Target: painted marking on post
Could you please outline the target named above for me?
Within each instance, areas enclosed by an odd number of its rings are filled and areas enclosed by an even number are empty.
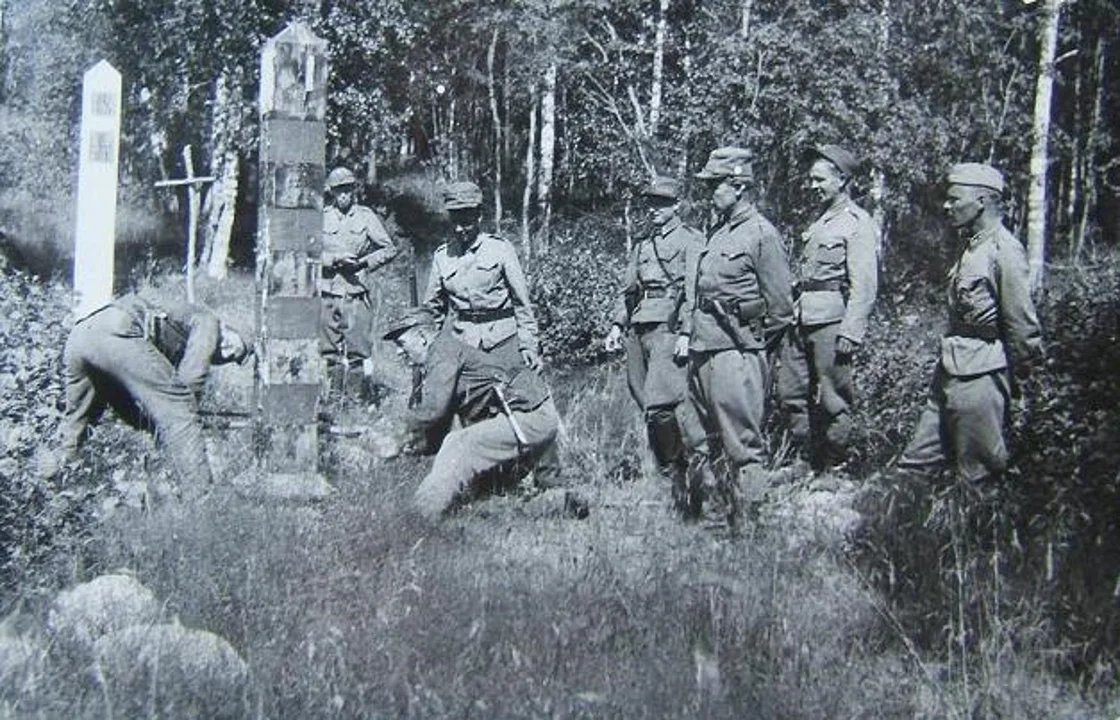
[[[80,319],[111,301],[113,294],[115,229],[118,183],[119,135],[121,116],[121,74],[103,59],[86,72],[83,79],[83,91],[78,180],[74,241],[74,266],[73,277],[75,318]]]

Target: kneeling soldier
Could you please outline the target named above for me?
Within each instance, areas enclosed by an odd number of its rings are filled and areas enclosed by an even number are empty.
[[[429,314],[416,309],[391,326],[383,337],[394,342],[410,364],[424,367],[422,403],[411,411],[407,422],[415,438],[439,437],[457,414],[464,426],[444,435],[431,468],[415,493],[415,507],[426,518],[434,522],[456,504],[468,498],[479,478],[515,463],[531,466],[554,444],[561,420],[543,378],[518,358],[490,353],[457,340],[448,327],[438,332]],[[572,508],[579,501],[572,495],[567,502],[569,512],[581,516],[586,514],[586,507]]]
[[[52,455],[44,459],[40,472],[47,477],[56,473],[61,463],[74,458],[91,424],[95,422],[107,406],[112,406],[125,421],[141,429],[154,430],[158,441],[165,447],[184,490],[195,494],[205,490],[212,480],[198,418],[196,396],[201,393],[211,365],[243,361],[250,352],[242,338],[209,311],[199,307],[163,308],[136,295],[128,295],[78,320],[66,342],[64,353],[67,413],[59,430],[62,458]]]

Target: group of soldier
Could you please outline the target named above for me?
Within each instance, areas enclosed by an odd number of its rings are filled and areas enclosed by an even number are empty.
[[[710,223],[703,234],[683,222],[681,182],[658,176],[642,191],[652,232],[634,245],[605,344],[608,350],[626,349],[628,386],[643,414],[650,449],[679,512],[688,519],[715,512],[732,524],[774,484],[846,464],[852,428],[852,358],[864,342],[877,291],[880,228],[851,196],[860,163],[839,145],[821,145],[806,154],[807,185],[821,214],[804,232],[791,263],[780,232],[759,212],[751,152],[735,146],[715,149],[697,176],[711,204]],[[443,193],[452,233],[434,255],[422,303],[391,324],[384,335],[408,362],[423,369],[422,399],[408,414],[409,448],[436,452],[430,470],[415,491],[415,508],[434,521],[468,498],[483,482],[515,479],[530,471],[539,487],[564,485],[556,445],[561,420],[541,371],[541,353],[528,285],[512,244],[481,230],[482,192],[473,182],[454,182]],[[1003,176],[988,164],[962,163],[949,169],[944,211],[965,245],[948,278],[949,323],[927,405],[897,466],[915,472],[949,464],[962,480],[975,483],[998,477],[1008,466],[1006,431],[1012,399],[1042,355],[1041,331],[1030,295],[1024,248],[1002,224]],[[67,413],[61,432],[66,457],[74,454],[87,426],[107,403],[155,428],[185,484],[209,483],[193,400],[210,363],[241,361],[251,352],[239,335],[204,310],[169,314],[131,295],[78,321],[66,345]],[[392,260],[397,250],[375,212],[355,202],[356,179],[350,169],[336,168],[326,179],[331,202],[324,215],[321,346],[333,385],[358,362],[370,374],[370,272]],[[789,466],[775,469],[764,429],[770,408],[779,409],[791,447]],[[565,512],[586,516],[587,502],[570,490],[565,493]]]

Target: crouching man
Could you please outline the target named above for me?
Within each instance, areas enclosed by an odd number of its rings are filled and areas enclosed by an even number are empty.
[[[41,456],[39,470],[46,478],[56,474],[62,463],[75,459],[89,428],[110,405],[122,419],[137,428],[155,432],[157,441],[167,452],[182,490],[191,496],[205,491],[212,482],[196,404],[212,364],[244,361],[250,352],[243,339],[208,310],[196,306],[162,307],[135,295],[127,295],[79,319],[69,334],[64,351],[66,414],[58,432],[60,449]]]
[[[447,331],[437,331],[429,314],[417,308],[392,325],[383,337],[394,342],[410,364],[424,368],[424,378],[421,403],[410,412],[407,423],[415,445],[436,444],[442,437],[433,465],[417,489],[414,500],[416,508],[427,520],[436,521],[447,511],[470,497],[480,481],[495,472],[528,470],[553,451],[560,420],[548,388],[540,375],[515,357],[511,360],[464,344]],[[587,515],[586,504],[570,492],[565,497],[565,512],[581,517]],[[457,415],[464,427],[443,434]]]

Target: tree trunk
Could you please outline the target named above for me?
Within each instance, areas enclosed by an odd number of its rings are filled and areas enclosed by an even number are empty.
[[[539,99],[536,89],[534,88],[530,111],[528,135],[526,145],[525,166],[525,181],[522,202],[522,241],[527,257],[533,257],[534,251],[530,230],[530,216],[533,185],[536,173],[535,166],[535,158],[537,126],[537,114]]]
[[[493,155],[494,169],[494,205],[495,231],[500,233],[503,212],[502,203],[502,127],[497,97],[494,71],[496,51],[499,37],[499,28],[494,28],[487,54],[487,74],[489,94],[489,102],[494,135]]]
[[[871,215],[880,228],[879,246],[878,251],[881,263],[884,258],[885,252],[889,249],[887,219],[885,211],[885,203],[887,195],[886,175],[880,166],[875,166],[871,172],[871,187],[869,193],[872,202]],[[882,0],[879,16],[878,54],[880,63],[880,79],[878,93],[881,115],[885,115],[890,102],[888,76],[889,70],[885,65],[885,55],[890,45],[890,0]],[[880,123],[880,133],[882,128]]]
[[[206,197],[203,258],[209,278],[225,279],[238,188],[239,158],[233,141],[240,127],[241,107],[230,87],[236,79],[228,69],[223,69],[215,83],[210,149],[211,157],[211,172],[216,178]]]
[[[656,135],[661,112],[663,87],[664,59],[664,49],[667,31],[667,16],[669,8],[669,0],[660,0],[654,47],[650,101],[649,116],[649,131],[651,137]]]
[[[1031,156],[1030,161],[1030,183],[1027,204],[1027,234],[1030,271],[1030,286],[1033,292],[1040,290],[1044,281],[1047,234],[1047,192],[1049,157],[1049,130],[1051,118],[1051,103],[1053,91],[1054,69],[1062,0],[1044,0],[1043,6],[1044,18],[1042,25],[1035,98]]]
[[[537,193],[538,212],[541,222],[539,233],[539,247],[541,254],[547,254],[550,242],[550,226],[552,203],[551,193],[555,158],[555,140],[557,65],[553,60],[545,71],[540,106],[540,166]]]
[[[1105,74],[1107,49],[1104,37],[1098,37],[1094,55],[1096,70],[1096,85],[1093,106],[1088,126],[1084,164],[1083,179],[1085,192],[1075,230],[1074,245],[1074,263],[1080,261],[1083,256],[1090,214],[1095,213],[1098,200],[1098,184],[1096,160],[1101,134],[1101,120],[1103,112],[1106,83]]]
[[[745,39],[749,37],[750,31],[752,10],[753,0],[743,0],[741,8],[741,12],[740,33],[741,37]]]

